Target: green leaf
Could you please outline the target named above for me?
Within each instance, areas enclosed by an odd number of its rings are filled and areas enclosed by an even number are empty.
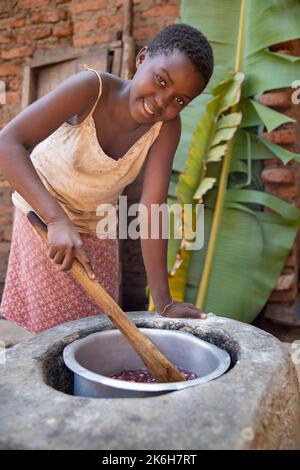
[[[233,136],[236,131],[236,128],[232,127],[228,127],[230,128],[221,128],[220,130],[218,129],[213,140],[211,144],[211,146],[215,146],[221,142],[230,140]]]
[[[260,137],[258,137],[259,141],[281,160],[285,164],[292,160],[294,160],[300,162],[300,155],[290,151],[278,145],[268,141]]]
[[[264,106],[259,103],[258,103],[253,100],[249,100],[252,106],[253,106],[261,120],[265,125],[267,128],[268,132],[270,132],[281,125],[288,122],[295,122],[295,120],[285,115],[271,109],[271,108]]]
[[[241,113],[237,112],[236,113],[232,113],[224,115],[218,122],[217,130],[224,128],[232,128],[230,127],[236,128],[241,122]]]
[[[194,200],[199,201],[201,201],[203,196],[211,189],[212,189],[217,179],[209,177],[205,177],[201,182],[196,191],[194,195]]]
[[[278,278],[296,235],[299,222],[268,214],[243,210],[224,208],[220,232],[204,309],[213,312],[218,315],[249,323],[253,321],[265,304]],[[205,244],[203,250],[193,251],[189,266],[184,301],[195,303],[202,272],[204,259],[211,226],[212,210],[205,209]]]

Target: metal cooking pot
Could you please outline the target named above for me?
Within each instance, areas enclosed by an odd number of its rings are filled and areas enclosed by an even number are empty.
[[[110,377],[122,369],[133,370],[145,368],[142,361],[126,338],[117,330],[108,330],[95,333],[69,344],[63,351],[63,356],[65,363],[70,370],[74,372],[74,395],[82,396],[107,398],[136,397],[146,397],[183,389],[187,387],[195,386],[209,381],[222,375],[230,366],[230,357],[228,353],[216,346],[198,338],[189,333],[179,331],[160,329],[141,328],[142,332],[151,339],[164,355],[178,367],[197,374],[199,378],[183,382],[161,383],[137,383],[114,379]]]

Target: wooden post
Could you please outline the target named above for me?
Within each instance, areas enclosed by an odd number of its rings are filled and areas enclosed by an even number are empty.
[[[132,0],[124,0],[124,12],[123,35],[122,39],[123,45],[122,63],[121,72],[121,78],[126,80],[131,79],[134,73],[135,67],[135,42],[132,36],[133,10],[133,4]]]

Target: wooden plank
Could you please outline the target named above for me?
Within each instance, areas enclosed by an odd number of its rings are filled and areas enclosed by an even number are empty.
[[[122,46],[122,41],[118,40],[107,43],[80,48],[71,46],[43,51],[38,51],[31,60],[29,64],[32,68],[39,68],[39,67],[78,58],[86,54],[99,52],[103,49],[107,49],[112,50]]]
[[[89,67],[94,69],[98,71],[107,71],[108,63],[108,50],[105,48],[101,49],[97,49],[97,51],[88,53],[81,56],[76,60],[77,67],[77,71],[82,71],[83,69],[82,67],[85,63]]]
[[[21,107],[24,109],[31,103],[36,99],[36,79],[35,74],[30,65],[25,65],[23,71],[22,95]]]
[[[113,61],[111,71],[111,73],[115,75],[120,76],[121,71],[122,53],[122,48],[120,47],[113,49]]]

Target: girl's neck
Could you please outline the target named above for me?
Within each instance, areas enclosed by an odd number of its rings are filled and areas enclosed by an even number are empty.
[[[144,124],[140,124],[133,120],[129,112],[129,96],[131,84],[131,80],[124,80],[123,85],[116,93],[115,97],[114,114],[113,112],[112,117],[115,123],[117,123],[119,128],[121,128],[126,133],[134,132],[141,128]]]

